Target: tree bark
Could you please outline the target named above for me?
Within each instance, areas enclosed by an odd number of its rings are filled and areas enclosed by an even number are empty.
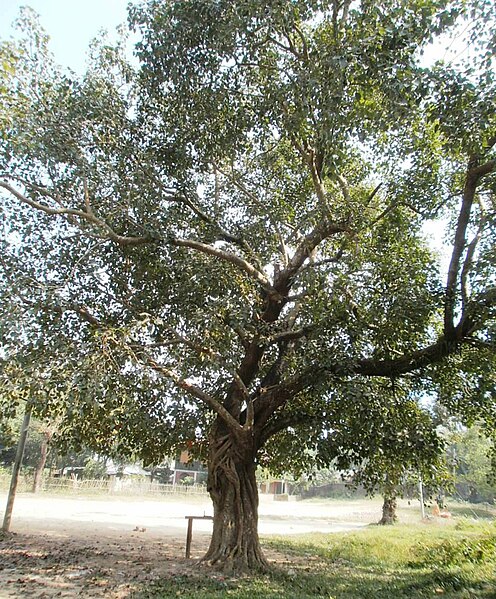
[[[43,474],[46,462],[48,452],[48,448],[51,436],[49,432],[45,431],[43,434],[43,439],[41,444],[40,453],[40,457],[34,474],[34,478],[32,492],[36,493],[40,490],[42,482]]]
[[[210,445],[208,476],[208,489],[213,502],[214,512],[213,531],[210,546],[202,561],[211,565],[229,574],[239,574],[257,571],[266,571],[270,568],[261,548],[258,535],[258,492],[255,474],[255,465],[256,449],[248,436],[243,439],[228,433],[222,435],[215,433]]]
[[[397,501],[396,497],[384,496],[384,500],[382,510],[382,517],[378,524],[383,525],[393,525],[398,519],[396,512],[397,508]]]

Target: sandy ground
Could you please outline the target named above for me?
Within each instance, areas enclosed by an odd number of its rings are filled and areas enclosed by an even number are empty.
[[[16,498],[11,528],[12,534],[0,541],[0,599],[14,598],[103,597],[122,599],[129,596],[134,589],[145,586],[153,580],[179,575],[190,569],[193,562],[184,558],[187,516],[212,515],[212,508],[209,499],[186,497],[162,500],[109,498],[67,497],[24,494]],[[377,520],[380,514],[380,501],[342,502],[274,502],[271,496],[261,496],[259,528],[261,535],[280,535],[313,532],[332,532],[357,529]],[[194,520],[192,558],[199,558],[207,548],[212,525],[210,520]],[[0,506],[6,505],[6,495],[0,493]],[[272,560],[284,561],[283,556],[269,555]]]

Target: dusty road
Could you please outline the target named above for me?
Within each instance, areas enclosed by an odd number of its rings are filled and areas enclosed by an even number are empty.
[[[189,497],[169,498],[163,500],[107,498],[69,497],[23,494],[16,498],[11,529],[13,533],[0,541],[0,599],[96,598],[125,599],[135,590],[159,578],[173,577],[190,571],[192,561],[184,558],[186,527],[185,516],[213,514],[209,499]],[[262,496],[260,503],[260,532],[262,536],[350,530],[357,529],[379,519],[381,500],[341,502],[274,502],[271,496]],[[212,526],[211,521],[194,521],[192,557],[199,558],[207,548]],[[6,493],[0,495],[0,518],[6,503]],[[268,557],[274,561],[284,561],[285,557],[269,552]]]

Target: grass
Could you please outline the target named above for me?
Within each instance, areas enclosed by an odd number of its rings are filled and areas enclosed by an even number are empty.
[[[234,599],[370,599],[402,599],[442,597],[449,599],[496,599],[496,525],[492,522],[461,521],[438,524],[434,523],[385,527],[371,526],[359,533],[304,535],[296,537],[273,537],[263,542],[268,552],[281,554],[285,557],[270,575],[231,579],[195,571],[189,576],[173,576],[135,593],[132,599],[165,599],[175,597],[194,599],[218,599],[226,597]]]

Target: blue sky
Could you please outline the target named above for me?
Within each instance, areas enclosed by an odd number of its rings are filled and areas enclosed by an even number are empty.
[[[55,56],[57,62],[78,72],[82,72],[86,59],[86,52],[90,40],[98,34],[101,29],[107,29],[109,33],[114,31],[115,27],[126,20],[128,0],[0,0],[0,39],[5,40],[15,35],[15,30],[12,24],[18,16],[20,7],[26,5],[34,9],[40,16],[41,24],[51,38],[50,47]]]

